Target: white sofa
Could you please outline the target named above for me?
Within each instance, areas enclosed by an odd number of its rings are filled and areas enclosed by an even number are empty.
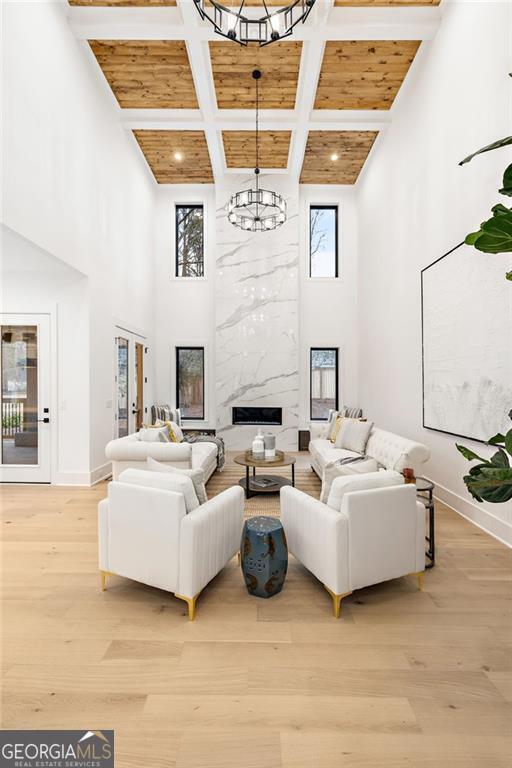
[[[430,451],[428,447],[395,434],[373,426],[366,448],[366,457],[375,459],[380,467],[400,472],[407,467],[413,468],[416,475],[421,475],[422,466],[430,457]],[[311,439],[309,446],[312,467],[323,482],[326,467],[331,466],[340,459],[359,456],[354,452],[335,447],[327,438],[328,423],[311,423],[310,428]],[[357,472],[357,463],[352,466]],[[343,466],[350,469],[350,464]]]
[[[425,527],[425,508],[416,498],[416,487],[412,484],[403,484],[403,478],[398,475],[395,485],[371,489],[345,492],[337,510],[294,488],[288,487],[281,488],[281,518],[290,551],[311,572],[321,581],[332,598],[334,617],[340,616],[341,600],[357,589],[410,574],[416,574],[421,590],[425,563],[424,543]],[[338,477],[333,483],[329,502],[349,485],[355,481],[353,477]],[[357,476],[358,481],[371,477],[375,486],[375,473]],[[396,473],[377,473],[380,477]]]
[[[106,456],[112,463],[112,471],[113,479],[117,480],[121,472],[129,468],[145,469],[148,456],[158,461],[179,468],[198,468],[204,471],[205,484],[217,467],[217,446],[213,443],[205,442],[189,443],[185,442],[177,443],[146,442],[138,439],[136,433],[128,436],[110,441],[107,445],[105,451]]]
[[[172,474],[127,469],[118,480],[108,485],[108,497],[99,503],[99,561],[102,589],[106,589],[106,579],[111,573],[171,592],[188,604],[189,619],[194,620],[196,600],[202,590],[239,550],[243,523],[244,499],[243,490],[237,486],[228,489],[187,514],[183,494],[174,492],[165,488]],[[146,484],[137,485],[142,479]]]

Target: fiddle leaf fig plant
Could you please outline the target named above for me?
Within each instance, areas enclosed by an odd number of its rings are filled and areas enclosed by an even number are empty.
[[[512,209],[498,203],[492,209],[492,216],[482,223],[478,231],[468,234],[465,240],[466,244],[474,247],[482,252],[495,254],[512,252]],[[512,135],[498,140],[479,149],[460,161],[459,166],[470,162],[475,156],[512,145]],[[512,163],[504,170],[503,183],[499,193],[507,197],[512,197]],[[506,280],[512,280],[512,272],[506,272]]]
[[[463,479],[469,492],[478,502],[503,503],[512,499],[512,467],[510,463],[510,457],[512,457],[512,428],[504,435],[499,433],[488,440],[488,445],[499,448],[489,459],[485,459],[463,445],[456,444],[458,451],[469,461],[475,460],[479,462],[470,469],[468,474]],[[508,414],[512,421],[512,409]]]

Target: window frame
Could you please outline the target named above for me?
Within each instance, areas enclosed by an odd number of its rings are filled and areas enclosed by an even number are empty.
[[[180,374],[179,355],[181,350],[202,350],[203,368],[202,395],[202,416],[185,416],[181,413],[181,420],[194,422],[205,421],[206,417],[206,389],[205,385],[206,371],[206,366],[205,347],[196,345],[181,345],[175,347],[175,368],[176,404],[176,408],[180,410],[180,403],[179,398],[180,394],[179,381]]]
[[[174,272],[173,279],[180,280],[205,280],[206,276],[206,228],[205,224],[206,218],[206,206],[204,202],[192,202],[182,203],[174,202],[174,249],[175,253],[174,262]],[[197,276],[191,275],[179,275],[179,260],[178,237],[178,209],[195,209],[197,208],[202,209],[202,266],[203,264],[202,275]]]
[[[313,417],[313,407],[312,409],[313,401],[312,395],[313,385],[313,368],[312,364],[313,352],[320,351],[335,351],[335,406],[334,410],[339,410],[339,347],[310,347],[309,364],[310,378],[309,404],[310,418],[310,422],[327,422],[329,417],[323,418],[317,418]]]
[[[309,202],[308,239],[309,263],[308,275],[309,279],[316,280],[332,280],[339,279],[339,207],[338,203],[331,203],[317,204]],[[311,241],[312,232],[311,231],[311,214],[313,209],[328,210],[335,210],[335,274],[332,276],[312,276],[312,264]]]

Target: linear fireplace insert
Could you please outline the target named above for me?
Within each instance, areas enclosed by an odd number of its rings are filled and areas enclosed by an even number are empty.
[[[232,421],[233,425],[282,425],[282,408],[278,407],[232,407]]]

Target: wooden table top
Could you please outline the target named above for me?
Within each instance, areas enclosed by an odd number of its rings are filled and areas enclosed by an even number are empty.
[[[258,467],[269,467],[286,466],[295,464],[296,459],[293,455],[277,450],[275,457],[267,459],[263,458],[254,458],[251,450],[247,450],[246,452],[238,455],[233,459],[235,463],[245,466]]]

